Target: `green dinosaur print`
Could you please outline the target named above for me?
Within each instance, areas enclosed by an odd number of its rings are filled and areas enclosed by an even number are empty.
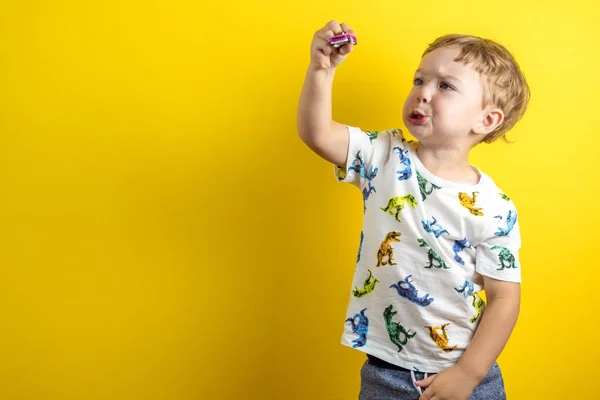
[[[503,193],[499,193],[499,194],[504,200],[509,201],[510,201],[510,199],[507,195]]]
[[[424,268],[430,268],[434,267],[438,269],[451,269],[439,255],[426,243],[424,239],[420,238],[418,241],[421,247],[427,248],[429,249],[427,254],[429,262]]]
[[[398,352],[402,351],[404,346],[407,344],[408,340],[414,337],[417,333],[412,333],[400,324],[396,322],[392,321],[392,319],[397,313],[397,311],[393,311],[393,305],[389,305],[384,311],[383,315],[387,330],[391,341],[399,348]]]
[[[386,207],[385,208],[381,207],[381,210],[387,212],[391,215],[393,215],[398,222],[402,222],[399,218],[400,213],[404,208],[407,203],[414,209],[418,204],[415,198],[412,194],[410,194],[403,196],[396,196],[390,199]]]
[[[357,285],[352,292],[355,297],[360,298],[373,291],[375,287],[377,282],[380,282],[375,278],[373,276],[371,270],[369,270],[368,269],[369,275],[363,284],[363,289],[359,289]]]
[[[373,142],[373,140],[376,140],[379,134],[379,131],[367,131],[365,132],[369,138],[371,145]]]
[[[417,171],[417,175],[418,183],[420,191],[422,198],[423,201],[425,201],[427,196],[432,194],[434,190],[439,189],[441,189],[441,187],[431,183],[427,180]]]
[[[510,250],[504,247],[498,246],[493,246],[489,249],[493,250],[500,249],[500,253],[498,254],[498,258],[500,262],[499,266],[501,267],[496,270],[501,270],[513,268],[519,268],[516,264],[516,259]]]
[[[485,304],[482,298],[476,293],[469,295],[473,297],[472,304],[476,311],[476,313],[470,320],[471,323],[475,323],[480,316],[481,315],[481,311],[483,308]]]

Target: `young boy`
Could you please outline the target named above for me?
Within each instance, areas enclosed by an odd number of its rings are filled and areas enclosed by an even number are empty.
[[[424,53],[402,113],[405,126],[417,141],[407,140],[400,129],[365,131],[332,121],[332,86],[335,70],[354,48],[352,43],[336,49],[327,42],[329,38],[342,32],[356,34],[347,24],[331,21],[314,35],[311,47],[311,59],[298,107],[298,128],[301,139],[317,154],[332,163],[338,180],[356,185],[363,193],[364,221],[342,343],[368,354],[361,371],[360,399],[436,399],[505,399],[503,379],[496,361],[508,340],[519,314],[521,274],[518,255],[520,236],[515,206],[509,197],[498,188],[489,176],[468,163],[469,151],[480,142],[490,143],[502,137],[524,114],[529,98],[529,89],[517,63],[504,47],[489,40],[465,35],[448,35],[435,40]],[[486,305],[479,294],[484,288],[487,301]]]

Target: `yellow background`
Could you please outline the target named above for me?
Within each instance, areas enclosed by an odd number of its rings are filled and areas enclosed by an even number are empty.
[[[2,1],[0,12],[0,399],[356,399],[364,354],[339,345],[361,229],[362,199],[357,189],[336,183],[332,168],[301,143],[296,133],[296,111],[313,33],[331,19],[347,22],[358,33],[359,45],[338,71],[334,87],[334,119],[369,130],[401,126],[400,110],[423,50],[436,37],[449,32],[473,33],[501,41],[517,56],[534,94],[527,114],[509,136],[518,143],[483,145],[475,150],[470,161],[493,177],[519,207],[522,236],[523,307],[519,322],[501,360],[509,399],[596,399],[599,315],[596,295],[600,266],[597,254],[600,125],[598,121],[600,13],[595,2],[457,1],[260,1]]]

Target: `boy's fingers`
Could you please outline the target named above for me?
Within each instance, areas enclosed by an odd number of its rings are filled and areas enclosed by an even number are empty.
[[[340,55],[344,56],[350,53],[353,49],[353,45],[351,44],[347,44],[340,47],[339,51]]]
[[[341,34],[342,32],[349,33],[355,36],[356,35],[352,29],[345,23],[339,24],[337,21],[333,20],[326,24],[323,28],[316,32],[314,36],[318,43],[318,48],[322,49],[324,55],[328,56],[334,53],[337,53],[343,56],[347,55],[354,50],[353,44],[350,43],[336,49],[329,46],[329,39],[334,36]]]
[[[330,38],[336,35],[330,30],[320,30],[322,31],[318,31],[315,35],[317,37],[328,43],[329,38]]]
[[[341,26],[342,31],[346,33],[348,33],[354,36],[356,36],[356,34],[346,23],[342,23]]]
[[[416,382],[417,386],[424,388],[430,386],[435,377],[435,375],[434,375],[418,381]]]
[[[342,28],[338,22],[334,20],[331,20],[325,27],[325,28],[332,31],[334,35],[340,34],[342,32]]]
[[[426,390],[419,398],[418,400],[431,400],[435,399],[434,394],[431,390]]]

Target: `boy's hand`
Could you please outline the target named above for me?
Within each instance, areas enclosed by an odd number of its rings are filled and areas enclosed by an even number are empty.
[[[416,382],[417,386],[423,388],[427,388],[418,400],[468,400],[472,393],[479,383],[477,380],[470,376],[459,366],[453,366],[437,374]]]
[[[339,24],[335,21],[331,21],[326,25],[315,33],[311,44],[311,67],[318,69],[334,69],[342,63],[346,57],[354,48],[353,44],[346,44],[338,48],[335,48],[329,44],[329,39],[344,32],[356,35],[354,31],[345,23]]]

